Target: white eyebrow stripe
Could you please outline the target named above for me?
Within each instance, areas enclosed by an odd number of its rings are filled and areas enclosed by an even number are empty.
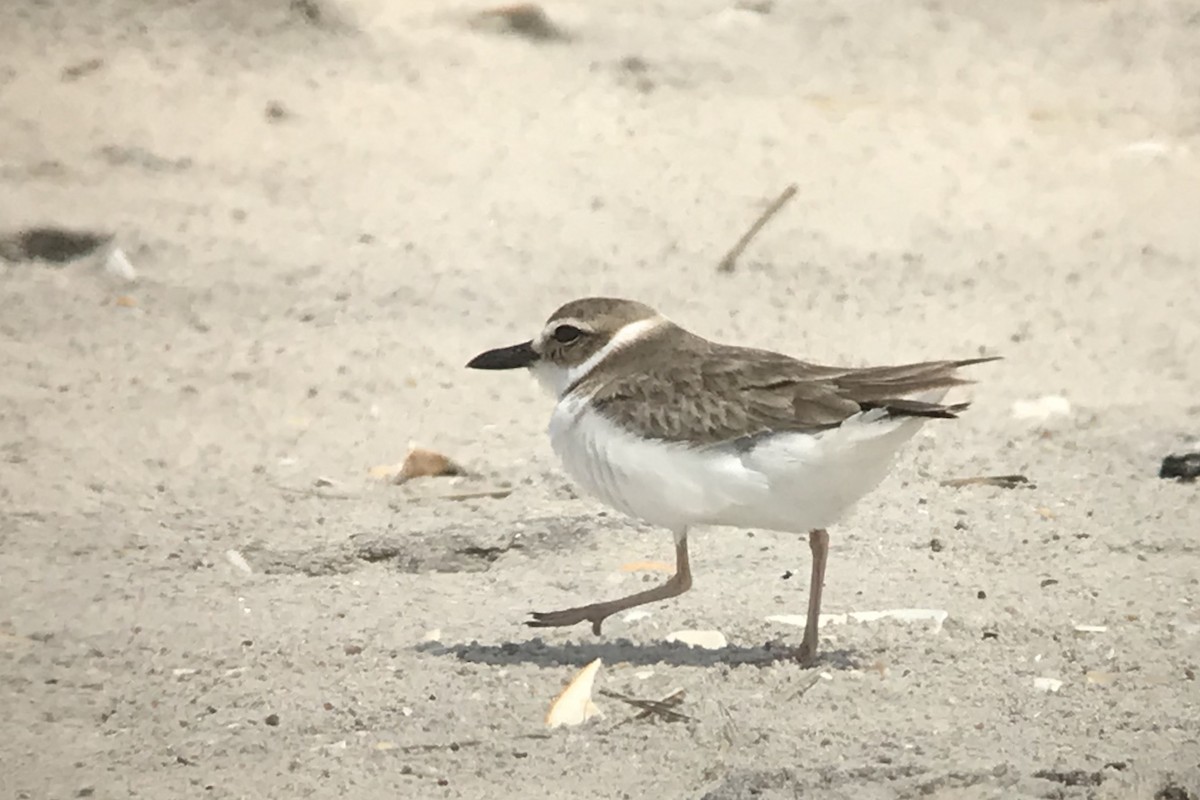
[[[567,370],[565,379],[562,385],[564,391],[575,385],[590,373],[615,351],[643,338],[650,332],[667,321],[663,316],[657,316],[626,324],[601,348],[585,361]]]

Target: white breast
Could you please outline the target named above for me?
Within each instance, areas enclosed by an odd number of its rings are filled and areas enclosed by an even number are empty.
[[[921,419],[893,420],[878,412],[856,415],[837,428],[815,434],[786,433],[767,436],[752,448],[742,449],[733,446],[695,447],[640,438],[590,409],[585,398],[567,396],[557,404],[549,428],[552,445],[569,475],[587,491],[619,511],[650,523],[677,530],[696,525],[724,525],[802,532],[831,525],[886,476],[895,452],[920,428]]]

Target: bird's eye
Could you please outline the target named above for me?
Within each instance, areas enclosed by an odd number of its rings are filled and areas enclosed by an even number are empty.
[[[560,325],[554,330],[553,337],[558,343],[567,344],[576,340],[582,335],[582,331],[574,326],[568,325]]]

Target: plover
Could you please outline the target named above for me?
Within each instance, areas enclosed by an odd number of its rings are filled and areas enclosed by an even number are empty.
[[[831,525],[886,477],[896,453],[928,419],[953,418],[969,404],[941,404],[947,389],[967,382],[956,370],[994,358],[974,358],[863,368],[818,365],[766,350],[718,344],[686,330],[643,303],[623,299],[594,297],[568,302],[551,315],[535,339],[482,353],[468,363],[469,368],[492,370],[528,368],[557,401],[548,426],[552,446],[572,479],[609,506],[675,534],[676,572],[663,585],[622,598],[550,612],[535,612],[528,626],[569,626],[588,620],[597,636],[605,619],[628,608],[679,596],[692,586],[687,536],[694,526],[734,526],[808,535],[812,559],[806,626],[798,657],[806,663],[817,654],[819,616]]]

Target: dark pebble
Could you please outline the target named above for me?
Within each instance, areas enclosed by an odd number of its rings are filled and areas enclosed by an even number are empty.
[[[264,720],[266,725],[274,727],[279,725],[280,721],[279,715],[274,713],[267,716]]]
[[[1163,459],[1158,477],[1165,479],[1175,479],[1181,482],[1194,482],[1200,475],[1200,452],[1178,455],[1172,454]]]

